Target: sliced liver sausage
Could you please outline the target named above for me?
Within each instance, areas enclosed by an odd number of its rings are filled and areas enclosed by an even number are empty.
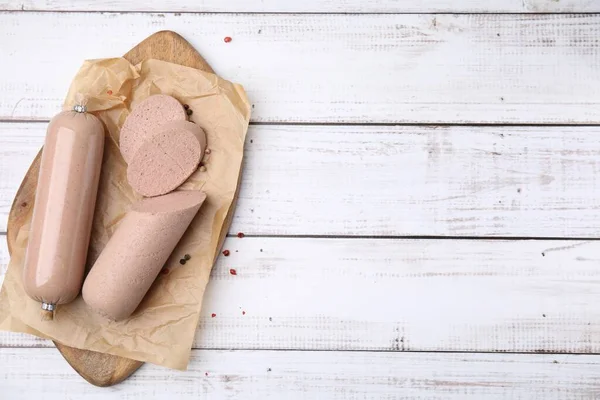
[[[128,317],[135,311],[206,198],[205,193],[198,191],[177,191],[164,196],[145,199],[135,205],[122,221],[95,263],[85,280],[82,292],[85,303],[98,313],[114,320],[121,320]]]
[[[160,94],[151,96],[138,104],[127,118],[120,132],[120,150],[126,162],[129,163],[140,147],[155,133],[157,128],[170,121],[186,121],[187,118],[185,110],[181,104],[174,98],[167,95]]]
[[[185,121],[174,121],[162,125],[160,129],[136,151],[136,153],[130,161],[127,171],[127,176],[129,183],[135,191],[147,197],[162,195],[172,191],[182,184],[197,168],[206,148],[206,136],[203,130],[196,124]]]

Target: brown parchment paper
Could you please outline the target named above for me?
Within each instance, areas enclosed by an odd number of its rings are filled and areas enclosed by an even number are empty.
[[[29,231],[29,221],[20,229],[0,295],[0,329],[27,333],[55,340],[69,346],[112,354],[177,369],[186,369],[201,309],[203,295],[218,251],[219,234],[227,213],[232,204],[242,163],[244,142],[249,120],[250,106],[243,88],[209,73],[159,60],[147,60],[135,66],[123,58],[87,60],[80,69],[69,90],[64,106],[70,110],[79,95],[87,96],[88,112],[92,112],[104,122],[107,134],[102,170],[87,264],[90,268],[128,210],[141,197],[133,192],[126,179],[126,165],[118,149],[119,129],[133,107],[148,96],[160,93],[171,95],[194,110],[190,119],[204,128],[211,153],[204,158],[207,172],[196,171],[179,190],[202,190],[207,193],[207,199],[166,264],[167,274],[160,274],[136,312],[126,321],[116,322],[100,317],[88,309],[80,295],[72,304],[58,305],[53,322],[40,319],[40,303],[31,300],[24,291],[21,276]],[[178,264],[184,253],[192,256],[185,265]]]

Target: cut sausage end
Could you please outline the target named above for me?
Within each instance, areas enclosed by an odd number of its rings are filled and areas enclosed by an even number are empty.
[[[176,191],[167,195],[149,198],[147,198],[137,203],[133,206],[132,211],[151,214],[170,213],[189,209],[197,207],[203,203],[206,198],[206,193],[199,191]]]
[[[197,191],[178,191],[163,196],[145,199],[135,205],[122,221],[102,252],[87,277],[82,290],[83,299],[88,306],[101,315],[117,321],[129,317],[137,308],[190,224],[206,197],[205,193]]]

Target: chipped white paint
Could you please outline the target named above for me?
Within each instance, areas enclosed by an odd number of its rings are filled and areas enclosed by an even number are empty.
[[[121,55],[150,34],[163,29],[172,29],[189,39],[220,75],[244,85],[254,106],[252,120],[266,122],[369,122],[554,123],[598,123],[600,119],[600,48],[598,44],[600,18],[599,14],[579,15],[422,15],[206,14],[139,14],[0,12],[0,37],[4,38],[0,55],[0,119],[48,119],[59,110],[70,82],[84,59]],[[70,38],[76,38],[78,45],[66,45]],[[223,43],[224,36],[232,36],[232,43]]]
[[[219,0],[147,0],[143,2],[136,0],[43,0],[2,0],[0,4],[0,10],[106,11],[204,12],[259,12],[300,13],[304,12],[323,13],[383,13],[424,12],[481,12],[485,13],[506,12],[600,12],[600,4],[595,0],[425,0],[383,0],[367,2],[360,0],[316,0],[294,1],[270,0],[253,1],[243,0],[230,0],[226,2]]]
[[[509,399],[548,400],[595,399],[600,395],[597,382],[600,378],[600,356],[554,355],[406,353],[319,352],[225,351],[193,350],[190,368],[186,372],[172,371],[146,364],[128,380],[112,388],[99,388],[91,386],[75,373],[54,349],[0,349],[0,378],[2,382],[2,395],[11,400],[50,399],[82,399],[106,400],[127,398],[131,400],[212,399],[216,400],[231,399],[257,400],[280,399],[292,400],[307,399],[345,400],[350,399],[443,399],[454,400]]]
[[[220,258],[213,272],[207,291],[194,347],[228,349],[373,350],[381,351],[471,351],[600,353],[600,292],[597,287],[600,280],[600,242],[559,241],[418,240],[249,238],[239,239],[235,237],[225,241],[231,256]],[[37,346],[40,342],[28,336],[0,336],[0,345]],[[230,268],[236,269],[237,275],[230,275]],[[176,263],[170,268],[185,268]]]
[[[231,231],[257,235],[407,235],[553,237],[599,237],[600,218],[600,127],[539,127],[291,126],[251,126],[246,144],[246,157],[240,198]],[[8,210],[23,176],[42,143],[46,127],[46,123],[0,123],[0,232],[5,230]]]

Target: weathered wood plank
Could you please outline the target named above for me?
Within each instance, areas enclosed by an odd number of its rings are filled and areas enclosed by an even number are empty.
[[[426,351],[544,352],[600,353],[600,291],[598,287],[600,280],[600,242],[558,241],[328,239],[251,238],[228,238],[225,246],[231,254],[218,260],[209,283],[194,347],[214,349],[260,349]],[[0,346],[47,346],[51,344],[25,335],[1,334]],[[2,264],[7,262],[5,244],[1,243]]]
[[[193,351],[189,369],[184,372],[168,370],[146,364],[128,380],[112,388],[93,387],[79,377],[54,349],[0,349],[0,377],[3,383],[3,396],[12,400],[39,398],[54,400],[70,398],[103,399],[220,399],[378,399],[515,399],[546,400],[593,399],[599,396],[600,356],[547,355],[464,354],[337,352],[251,351]]]
[[[382,0],[374,2],[367,2],[359,0],[309,0],[298,2],[275,0],[263,0],[259,2],[250,2],[246,0],[231,0],[227,2],[216,0],[149,0],[142,2],[134,0],[76,0],[2,0],[0,4],[0,10],[82,11],[149,12],[255,12],[300,13],[304,12],[319,13],[392,13],[415,12],[480,12],[484,13],[509,12],[600,12],[600,5],[594,0],[455,0],[451,2],[444,0]]]
[[[443,127],[409,126],[251,126],[246,145],[246,158],[239,203],[231,231],[255,235],[480,236],[543,237],[599,237],[600,213],[600,127],[479,127],[465,126]],[[42,143],[46,127],[46,123],[0,123],[0,233],[5,229],[8,211],[21,180]]]
[[[508,123],[600,123],[600,49],[600,15],[571,14],[555,15],[452,15],[394,14],[390,15],[240,14],[143,14],[2,12],[0,16],[0,37],[4,38],[0,55],[0,119],[48,119],[58,111],[71,80],[84,59],[119,55],[150,34],[161,29],[172,29],[186,37],[221,75],[244,85],[254,105],[253,120],[257,122]],[[224,44],[225,35],[234,39]]]

